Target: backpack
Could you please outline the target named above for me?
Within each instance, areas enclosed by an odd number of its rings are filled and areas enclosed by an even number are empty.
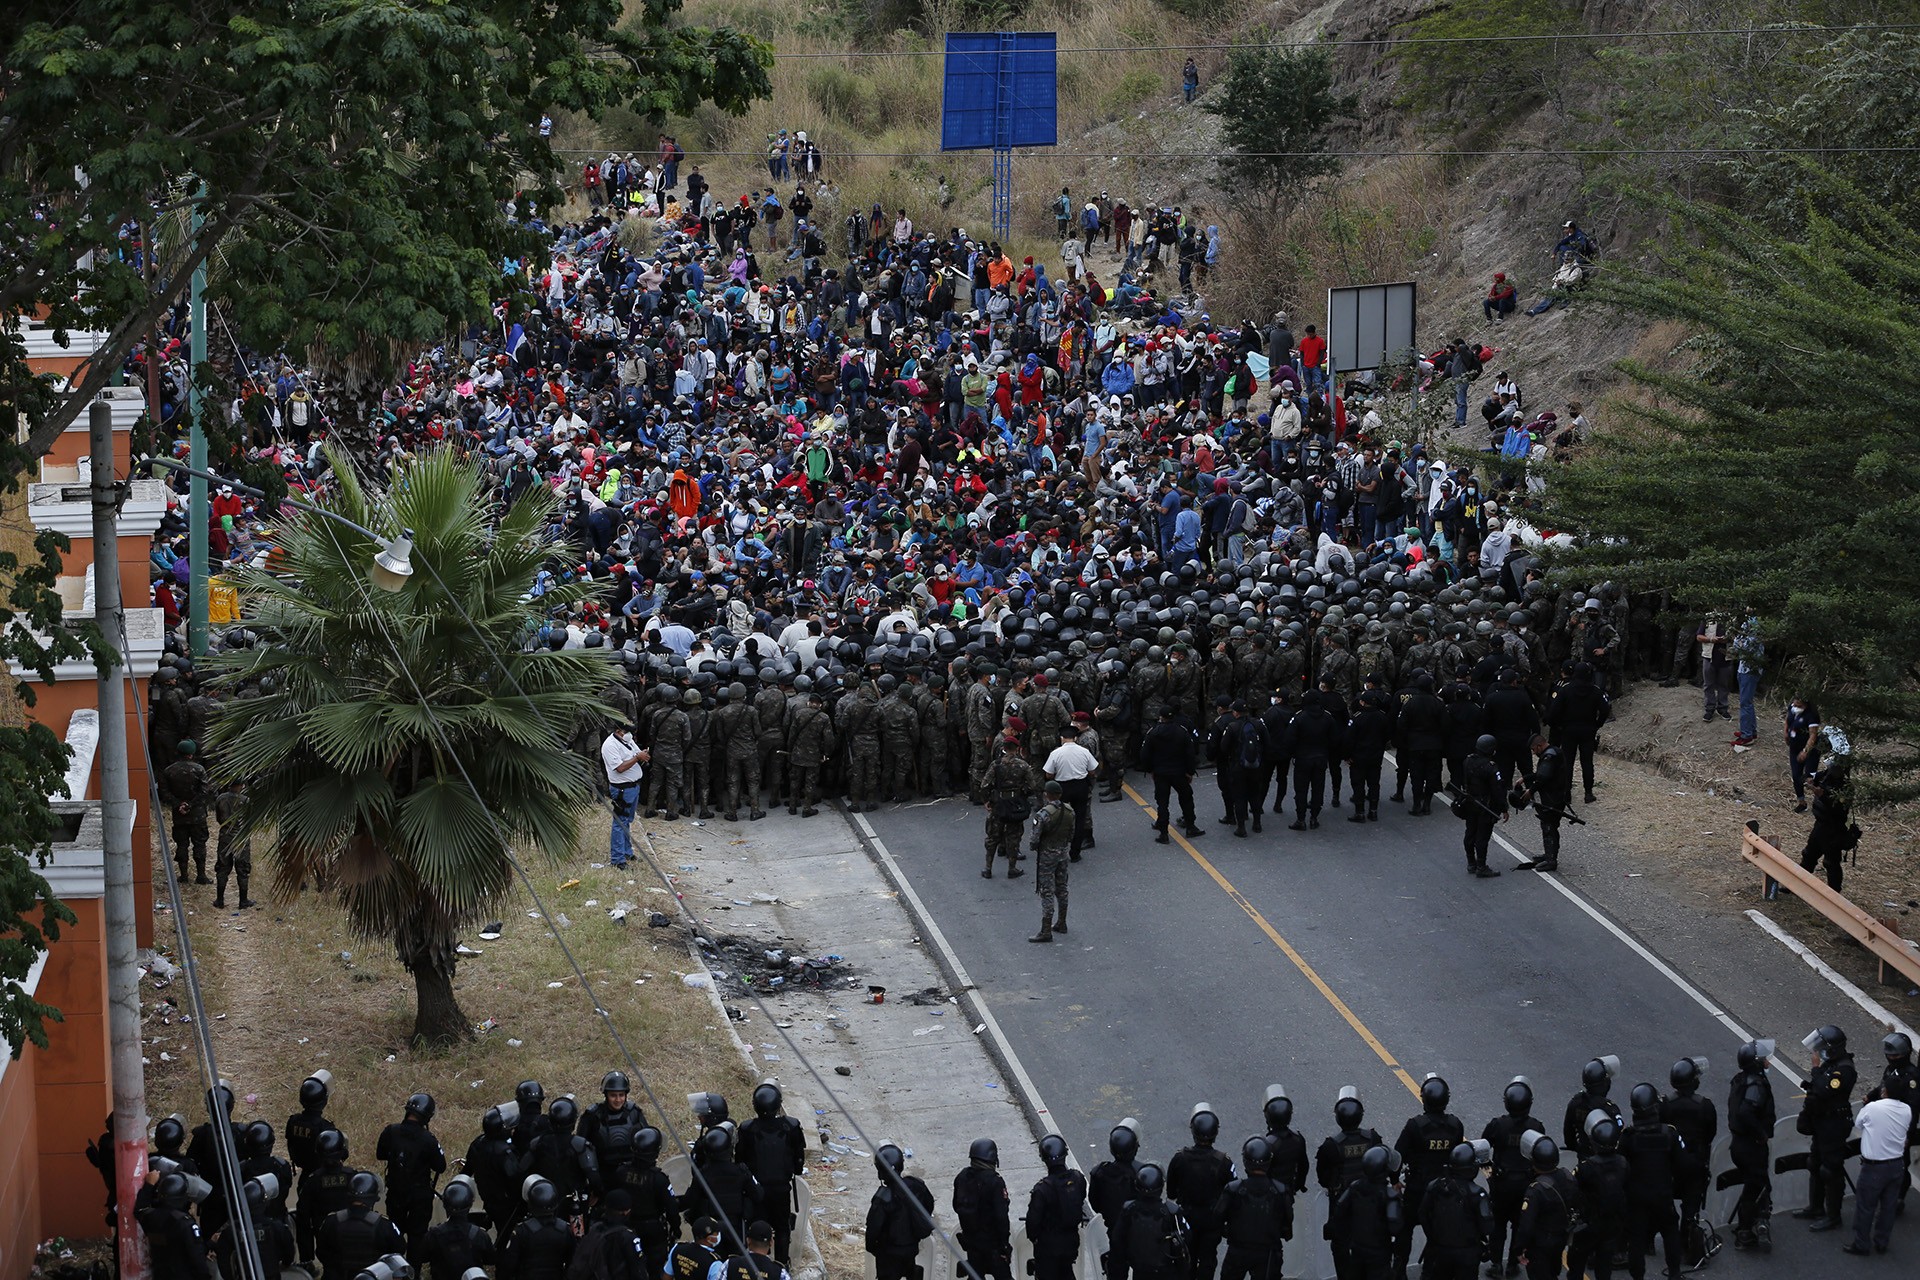
[[[674,162],[683,162],[686,158],[686,154],[681,146],[677,142],[673,144],[672,158]]]
[[[1238,763],[1241,769],[1248,771],[1258,771],[1264,766],[1264,745],[1258,723],[1250,719],[1244,722],[1246,727],[1242,734]]]
[[[997,765],[992,774],[991,813],[996,820],[1007,822],[1024,822],[1031,812],[1028,790],[1009,781],[1003,781],[1001,770]]]

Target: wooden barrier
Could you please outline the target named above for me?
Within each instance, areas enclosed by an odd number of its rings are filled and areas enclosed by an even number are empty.
[[[1891,927],[1871,915],[1825,882],[1824,878],[1804,870],[1798,862],[1758,835],[1751,824],[1742,834],[1742,857],[1763,871],[1763,888],[1770,897],[1774,884],[1781,885],[1857,940],[1877,959],[1880,982],[1889,982],[1889,968],[1901,975],[1911,984],[1920,987],[1920,950]]]

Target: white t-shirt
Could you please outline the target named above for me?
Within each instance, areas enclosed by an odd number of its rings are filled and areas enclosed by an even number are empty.
[[[639,781],[643,773],[642,765],[637,760],[624,769],[619,767],[640,750],[637,746],[623,741],[617,734],[609,734],[602,744],[601,752],[609,783],[613,785],[630,785]]]
[[[1897,1160],[1904,1154],[1906,1136],[1912,1124],[1911,1107],[1896,1099],[1885,1098],[1867,1102],[1855,1118],[1861,1134],[1861,1160]]]
[[[1076,742],[1069,741],[1061,744],[1050,753],[1042,766],[1046,777],[1062,782],[1080,780],[1088,777],[1098,768],[1098,761],[1090,752]]]

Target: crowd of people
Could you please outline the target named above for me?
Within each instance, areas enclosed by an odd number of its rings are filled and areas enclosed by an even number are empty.
[[[1320,1225],[1340,1280],[1403,1278],[1417,1256],[1424,1280],[1471,1280],[1484,1263],[1487,1277],[1641,1276],[1657,1241],[1668,1277],[1704,1264],[1722,1245],[1706,1209],[1723,1118],[1707,1092],[1704,1058],[1674,1062],[1666,1093],[1644,1081],[1629,1089],[1625,1111],[1611,1096],[1618,1058],[1589,1059],[1556,1127],[1536,1117],[1534,1087],[1518,1076],[1503,1089],[1499,1112],[1471,1137],[1444,1079],[1430,1074],[1419,1088],[1420,1108],[1391,1142],[1367,1123],[1367,1103],[1349,1086],[1332,1105],[1333,1132],[1312,1148],[1284,1087],[1267,1089],[1260,1132],[1233,1151],[1220,1145],[1224,1116],[1203,1102],[1189,1116],[1191,1143],[1160,1164],[1143,1160],[1137,1121],[1123,1119],[1109,1134],[1110,1158],[1082,1174],[1058,1134],[1038,1143],[1045,1174],[1019,1202],[1004,1180],[995,1139],[975,1139],[949,1198],[965,1277],[1012,1280],[1017,1220],[1037,1280],[1070,1280],[1088,1242],[1083,1229],[1098,1214],[1106,1233],[1097,1273],[1118,1280],[1273,1280],[1300,1226]],[[265,1277],[298,1264],[333,1280],[542,1280],[785,1280],[802,1214],[808,1136],[772,1082],[754,1089],[751,1118],[736,1123],[723,1096],[694,1095],[695,1135],[681,1160],[631,1097],[628,1076],[610,1071],[591,1108],[522,1081],[512,1101],[487,1110],[461,1156],[451,1162],[433,1128],[435,1099],[417,1092],[378,1137],[369,1162],[327,1116],[333,1081],[325,1071],[306,1078],[285,1126],[233,1120],[233,1090],[214,1091],[240,1164],[228,1175],[214,1125],[161,1120],[137,1212],[153,1250],[155,1280],[240,1280],[238,1202],[223,1191],[237,1179]],[[1859,1156],[1852,1253],[1884,1252],[1908,1190],[1920,1077],[1909,1038],[1896,1032],[1881,1043],[1886,1066],[1856,1115],[1851,1102],[1860,1077],[1841,1029],[1825,1025],[1805,1037],[1815,1065],[1796,1127],[1807,1136],[1808,1207],[1795,1213],[1818,1231],[1840,1229],[1847,1160]],[[1776,1099],[1769,1075],[1771,1040],[1744,1044],[1726,1094],[1727,1161],[1717,1185],[1740,1187],[1731,1222],[1737,1249],[1770,1248]],[[896,1143],[873,1152],[878,1177],[863,1228],[878,1280],[914,1278],[938,1201]],[[98,1145],[103,1174],[112,1171],[110,1133]],[[1315,1186],[1324,1193],[1324,1212],[1304,1202]]]

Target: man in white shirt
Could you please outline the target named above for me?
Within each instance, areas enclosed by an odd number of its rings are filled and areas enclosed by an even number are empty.
[[[1080,861],[1082,849],[1095,847],[1091,824],[1091,802],[1092,780],[1099,767],[1097,758],[1077,741],[1080,725],[1074,724],[1060,745],[1051,751],[1043,764],[1044,777],[1061,783],[1063,799],[1071,805],[1076,815],[1075,829],[1069,851],[1069,861]]]
[[[1860,1166],[1856,1184],[1856,1209],[1853,1240],[1842,1248],[1847,1254],[1862,1255],[1887,1252],[1904,1173],[1907,1136],[1914,1120],[1910,1105],[1887,1095],[1884,1087],[1873,1091],[1855,1119],[1860,1132]]]
[[[649,752],[636,745],[631,727],[623,725],[614,729],[602,743],[601,754],[608,782],[612,805],[609,862],[616,867],[624,867],[632,855],[630,825],[637,808],[643,771],[642,766],[649,758]]]

